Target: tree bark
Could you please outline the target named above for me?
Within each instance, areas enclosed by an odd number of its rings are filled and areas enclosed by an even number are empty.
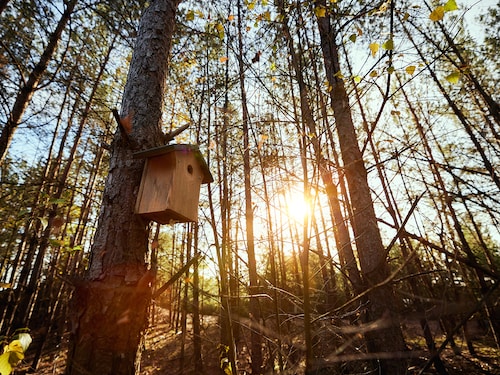
[[[394,352],[394,358],[380,360],[381,372],[393,374],[403,373],[406,369],[404,361],[399,359],[401,352],[405,350],[405,345],[401,330],[394,310],[395,300],[391,286],[386,284],[376,287],[389,276],[389,269],[386,260],[385,251],[378,226],[367,178],[367,172],[360,150],[349,104],[349,100],[343,80],[336,73],[340,72],[338,49],[335,39],[337,33],[331,25],[329,16],[317,18],[325,67],[327,78],[332,88],[330,92],[331,104],[334,114],[344,167],[344,173],[347,181],[353,212],[352,218],[356,244],[364,285],[368,292],[369,303],[365,320],[372,322],[379,321],[380,329],[365,333],[368,350],[373,353],[382,352]],[[327,9],[325,0],[318,0],[317,4]]]
[[[76,282],[71,316],[72,334],[66,374],[132,374],[137,373],[140,356],[139,344],[146,321],[151,294],[150,285],[154,278],[152,271],[146,269],[145,257],[148,247],[149,223],[133,213],[144,161],[133,159],[132,153],[141,149],[147,149],[161,144],[161,114],[170,47],[174,30],[176,10],[180,0],[155,0],[142,16],[122,103],[122,115],[131,123],[132,129],[128,135],[120,129],[116,131],[111,150],[109,172],[106,183],[98,226],[94,238],[90,267],[84,280]]]

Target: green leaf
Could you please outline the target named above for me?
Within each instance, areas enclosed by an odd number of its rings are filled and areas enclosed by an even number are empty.
[[[448,0],[444,6],[444,11],[446,12],[451,11],[458,10],[458,7],[455,0]]]
[[[382,44],[382,48],[386,50],[393,50],[394,48],[394,43],[392,38],[390,39],[389,39],[385,42]]]
[[[393,66],[389,66],[387,69],[387,72],[390,74],[394,73],[395,69]]]
[[[452,72],[452,73],[445,77],[445,79],[449,82],[453,84],[457,84],[459,82],[460,76],[460,72]]]
[[[49,200],[49,203],[52,204],[60,205],[65,204],[67,203],[66,199],[62,198],[53,198]]]
[[[38,218],[42,226],[43,231],[47,226],[48,224],[48,220],[44,218],[40,217]]]
[[[357,75],[353,77],[354,82],[357,83],[361,82],[361,77],[358,75]]]
[[[356,42],[357,36],[356,34],[352,34],[349,36],[349,40],[353,42],[353,43]]]

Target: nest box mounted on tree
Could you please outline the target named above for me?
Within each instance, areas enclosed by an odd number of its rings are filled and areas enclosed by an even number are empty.
[[[213,178],[197,146],[177,144],[158,147],[133,154],[135,158],[147,158],[144,168],[135,208],[135,213],[161,224],[184,222],[196,222],[198,217],[199,194],[201,184],[213,182]]]

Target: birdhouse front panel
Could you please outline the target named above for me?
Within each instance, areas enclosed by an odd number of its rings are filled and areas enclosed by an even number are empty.
[[[165,153],[148,157],[146,161],[136,205],[136,213],[162,224],[197,221],[200,187],[206,180],[206,165],[200,162],[199,152],[195,152],[190,148],[177,147],[169,149]]]

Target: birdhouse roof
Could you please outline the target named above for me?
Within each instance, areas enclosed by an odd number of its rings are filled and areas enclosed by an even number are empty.
[[[162,146],[140,151],[133,154],[134,158],[138,159],[141,158],[148,158],[152,157],[159,156],[173,152],[186,152],[193,153],[201,168],[203,172],[203,177],[202,184],[209,183],[214,181],[213,177],[209,170],[208,166],[204,158],[199,149],[197,145],[181,144],[175,144]]]

